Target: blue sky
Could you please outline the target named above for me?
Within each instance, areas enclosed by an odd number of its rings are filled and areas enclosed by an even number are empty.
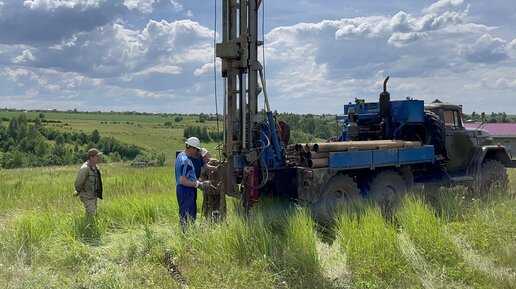
[[[392,99],[416,98],[431,101],[437,98],[447,102],[463,104],[465,112],[503,112],[516,115],[516,5],[511,0],[369,1],[330,0],[326,1],[285,0],[277,1],[264,0],[265,24],[265,65],[271,109],[281,112],[343,114],[343,104],[358,98],[376,102],[384,77],[391,76],[389,88]],[[215,113],[213,51],[215,3],[220,14],[220,0],[0,0],[0,107],[38,109],[162,112],[175,113]],[[222,81],[218,61],[217,74],[219,110],[222,105]]]

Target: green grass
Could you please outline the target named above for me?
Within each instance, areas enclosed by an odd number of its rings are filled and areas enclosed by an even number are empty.
[[[174,122],[175,116],[171,115],[166,116],[156,115],[138,115],[115,113],[77,113],[77,114],[65,112],[44,112],[45,118],[50,121],[60,121],[60,123],[44,123],[44,125],[62,132],[80,131],[91,134],[95,129],[99,131],[100,135],[113,137],[120,141],[131,144],[135,144],[142,148],[149,154],[156,153],[165,153],[167,164],[171,164],[175,158],[175,151],[184,148],[184,144],[183,129],[189,126],[198,126],[202,127],[206,126],[210,131],[217,131],[217,121],[207,121],[204,123],[195,122],[199,119],[197,115],[182,115],[183,120],[180,122]],[[213,142],[203,143],[201,144],[211,152],[212,156],[217,156],[218,152],[215,150],[217,143]],[[17,117],[22,112],[16,112],[0,111],[0,118],[6,117],[7,118]],[[39,112],[27,112],[26,117],[32,119],[39,117]],[[164,126],[165,122],[171,122],[173,126]],[[219,129],[223,130],[223,124],[219,121]]]
[[[3,199],[0,217],[0,283],[10,288],[182,288],[181,282],[171,276],[160,262],[167,251],[172,257],[191,288],[514,288],[516,260],[514,256],[516,224],[514,195],[493,193],[482,199],[473,200],[451,197],[452,190],[442,194],[431,204],[423,195],[412,195],[405,199],[394,220],[384,220],[378,209],[366,202],[359,202],[343,211],[335,225],[323,228],[313,221],[307,209],[265,198],[254,209],[248,219],[242,216],[239,203],[232,199],[228,201],[229,212],[226,221],[214,224],[199,217],[196,225],[184,235],[180,231],[171,167],[134,169],[124,164],[104,164],[106,196],[99,204],[99,212],[93,227],[84,223],[84,210],[79,200],[70,195],[76,167],[62,167],[39,169],[1,170],[0,178],[9,184],[1,193]],[[514,171],[510,170],[512,191],[514,187]]]
[[[228,218],[223,222],[213,224],[199,215],[196,225],[183,235],[180,230],[172,163],[175,150],[183,147],[180,125],[194,124],[194,117],[186,118],[175,128],[163,128],[158,125],[172,119],[159,116],[143,116],[99,114],[71,114],[46,112],[46,119],[62,120],[64,124],[54,124],[59,130],[94,130],[167,154],[167,166],[138,169],[129,167],[127,163],[101,163],[105,192],[93,227],[85,223],[84,210],[79,199],[72,196],[74,179],[79,166],[0,170],[0,283],[6,288],[185,288],[181,281],[169,274],[161,263],[166,253],[170,254],[181,275],[187,280],[189,288],[514,288],[516,280],[516,169],[509,169],[510,187],[508,192],[485,192],[484,197],[474,199],[462,188],[441,190],[433,195],[409,194],[392,220],[385,220],[376,207],[367,202],[359,201],[344,207],[336,224],[324,227],[314,221],[305,207],[291,204],[284,200],[262,198],[248,217],[244,217],[240,202],[228,198]],[[206,144],[211,151],[216,144]],[[198,197],[198,209],[202,200]]]
[[[419,285],[411,269],[409,262],[403,257],[402,250],[398,241],[397,231],[394,225],[385,221],[377,207],[368,207],[363,214],[347,213],[340,216],[336,229],[339,243],[343,252],[348,257],[348,265],[352,272],[353,285],[357,288],[380,288],[399,287],[400,285],[405,288],[419,287]]]

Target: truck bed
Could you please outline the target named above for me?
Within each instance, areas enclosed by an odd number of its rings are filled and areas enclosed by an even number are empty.
[[[423,163],[434,163],[434,147],[430,145],[425,145],[420,147],[385,149],[357,151],[333,152],[328,153],[328,167],[332,169],[337,169],[341,170],[367,168],[374,169],[378,167],[394,166],[399,167],[402,165],[407,165]]]

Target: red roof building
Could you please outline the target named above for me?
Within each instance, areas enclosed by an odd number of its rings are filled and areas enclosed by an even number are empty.
[[[512,155],[513,159],[516,158],[516,123],[488,123],[472,122],[470,123],[466,123],[463,125],[467,128],[481,129],[487,131],[493,138],[494,142],[498,143],[508,148]]]
[[[473,122],[469,123],[465,123],[464,126],[468,128],[475,128],[484,130],[488,132],[491,136],[496,137],[516,137],[516,123],[488,123]]]

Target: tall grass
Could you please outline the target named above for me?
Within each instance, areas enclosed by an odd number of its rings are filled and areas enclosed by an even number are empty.
[[[401,209],[398,213],[398,219],[402,229],[409,237],[418,249],[421,254],[430,264],[437,274],[444,276],[445,281],[456,286],[464,286],[487,287],[493,281],[483,272],[477,271],[466,263],[459,249],[446,235],[446,225],[443,219],[439,218],[434,210],[426,204],[419,198],[408,198]]]
[[[398,240],[396,229],[392,223],[385,221],[378,207],[370,205],[366,202],[354,204],[366,209],[357,211],[349,210],[341,215],[336,226],[337,238],[343,251],[347,255],[348,261],[348,265],[352,272],[352,279],[353,287],[360,288],[369,288],[418,287],[419,284],[415,278],[408,262],[404,258]]]
[[[78,199],[70,196],[77,167],[0,171],[0,177],[7,185],[0,191],[2,199],[0,218],[0,283],[7,288],[183,288],[181,282],[174,278],[161,263],[165,253],[171,254],[174,263],[191,288],[471,288],[514,288],[516,261],[515,253],[516,210],[514,194],[492,192],[484,198],[472,200],[461,189],[443,190],[430,202],[426,197],[410,196],[397,211],[394,220],[384,220],[378,208],[366,202],[358,202],[345,207],[336,224],[323,229],[313,221],[307,209],[274,199],[262,198],[247,217],[242,214],[240,201],[228,199],[228,217],[224,222],[214,223],[199,217],[195,225],[185,234],[181,234],[171,168],[132,169],[122,164],[102,164],[105,175],[105,199],[99,202],[99,210],[94,225],[88,225],[84,218],[84,209]],[[510,170],[512,191],[516,175]]]

